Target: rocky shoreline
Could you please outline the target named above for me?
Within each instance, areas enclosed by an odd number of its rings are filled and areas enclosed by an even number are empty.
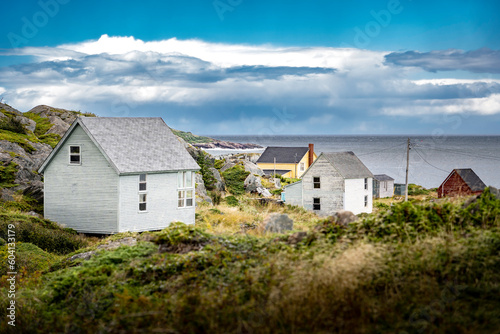
[[[216,140],[212,141],[214,142],[206,143],[198,143],[192,144],[193,146],[204,149],[257,149],[264,148],[261,146],[256,144],[248,143],[238,143]]]

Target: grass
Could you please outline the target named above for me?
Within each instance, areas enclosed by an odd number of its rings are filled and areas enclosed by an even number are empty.
[[[325,333],[337,332],[364,333],[392,332],[397,333],[449,332],[458,333],[496,333],[500,327],[500,254],[500,202],[488,192],[467,206],[455,200],[436,203],[403,203],[379,208],[377,212],[345,227],[321,219],[301,208],[289,206],[262,205],[246,196],[236,196],[239,205],[202,206],[198,211],[195,227],[177,223],[159,232],[116,235],[101,242],[131,235],[139,239],[137,245],[99,253],[76,266],[58,266],[53,263],[69,258],[73,254],[47,256],[42,249],[32,247],[26,251],[39,255],[38,265],[30,270],[33,279],[27,279],[18,287],[16,303],[22,311],[16,314],[16,330],[29,333],[48,332],[85,333],[103,332],[238,333]],[[292,242],[290,235],[265,234],[262,229],[248,227],[259,224],[271,212],[285,213],[294,219],[294,231],[307,232],[304,240]],[[47,229],[52,229],[50,222],[30,221]],[[5,310],[8,300],[0,294],[0,309]],[[0,326],[3,333],[11,330],[3,321]],[[9,219],[30,220],[24,216]],[[80,252],[95,248],[76,249]]]

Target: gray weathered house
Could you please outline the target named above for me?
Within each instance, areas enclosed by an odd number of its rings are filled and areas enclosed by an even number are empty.
[[[170,129],[161,118],[89,118],[83,117],[76,120],[40,168],[39,172],[44,174],[44,217],[81,232],[90,233],[109,234],[128,231],[158,230],[164,228],[174,221],[181,221],[188,224],[195,223],[195,192],[194,173],[200,168]]]
[[[287,204],[303,206],[305,208],[313,211],[322,216],[330,215],[341,210],[347,210],[357,214],[364,212],[368,213],[372,212],[372,197],[373,175],[368,169],[353,152],[336,152],[334,153],[321,153],[311,166],[303,174],[301,180],[297,182],[284,187],[285,192],[284,199]]]
[[[391,177],[385,174],[376,174],[378,175],[374,175],[373,182],[373,197],[376,198],[383,198],[390,197],[394,196],[394,179]]]

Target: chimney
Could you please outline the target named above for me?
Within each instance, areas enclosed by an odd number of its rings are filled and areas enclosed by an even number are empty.
[[[310,143],[309,145],[308,160],[308,164],[309,166],[313,163],[314,159],[314,144]]]

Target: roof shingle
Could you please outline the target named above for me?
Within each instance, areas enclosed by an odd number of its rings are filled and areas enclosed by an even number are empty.
[[[372,178],[373,178],[373,174],[370,171],[352,151],[345,152],[322,153],[325,157],[339,172],[345,179]]]
[[[261,155],[257,161],[257,163],[274,163],[274,158],[276,158],[276,163],[298,163],[304,156],[309,150],[308,147],[267,147]]]

